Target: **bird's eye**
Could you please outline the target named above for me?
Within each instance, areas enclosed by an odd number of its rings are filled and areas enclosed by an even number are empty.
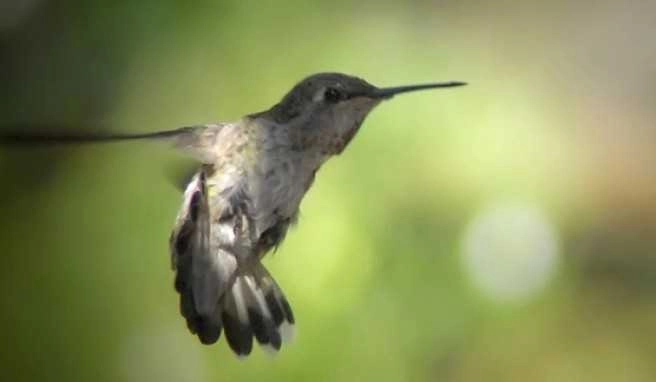
[[[325,90],[324,96],[324,100],[331,103],[335,103],[339,101],[342,97],[341,92],[334,88],[330,88],[330,87]]]

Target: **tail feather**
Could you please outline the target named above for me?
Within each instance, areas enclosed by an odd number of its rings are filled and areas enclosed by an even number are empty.
[[[243,279],[247,288],[248,294],[247,298],[248,304],[248,315],[249,321],[252,327],[257,340],[262,345],[271,345],[275,350],[279,350],[281,345],[281,338],[276,326],[272,315],[265,301],[265,297],[263,292],[256,284],[252,276],[245,276]]]
[[[248,355],[252,348],[252,339],[255,338],[259,344],[274,351],[278,351],[281,347],[283,341],[287,340],[284,335],[289,327],[293,326],[293,315],[282,291],[261,264],[257,265],[247,273],[237,275],[230,291],[225,297],[222,316],[226,338],[233,351],[239,355]]]
[[[232,288],[224,298],[224,302],[222,316],[226,339],[231,349],[239,356],[245,356],[249,355],[252,349],[252,343],[253,333],[248,321],[247,311],[245,306],[239,278],[237,278],[233,284]]]
[[[283,342],[292,342],[295,333],[294,330],[295,321],[292,309],[281,289],[270,276],[262,266],[261,271],[265,272],[259,279],[261,282],[261,288],[264,292],[264,299],[269,312],[277,330],[280,334]]]

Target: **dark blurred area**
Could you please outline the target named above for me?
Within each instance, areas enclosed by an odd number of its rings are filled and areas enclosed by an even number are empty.
[[[653,381],[656,377],[656,201],[656,47],[656,4],[652,1],[517,2],[309,2],[263,3],[249,0],[212,3],[0,0],[0,132],[58,127],[99,132],[147,132],[238,117],[270,107],[299,79],[316,71],[337,71],[358,75],[380,86],[463,79],[467,88],[398,97],[374,111],[345,155],[328,163],[302,205],[301,222],[277,253],[265,260],[294,307],[298,323],[298,338],[273,359],[257,349],[245,363],[237,360],[222,342],[209,348],[198,344],[179,315],[168,254],[168,235],[182,197],[166,172],[189,164],[162,146],[138,143],[44,147],[0,146],[0,243],[5,262],[0,271],[1,334],[0,367],[6,380],[127,381],[277,380],[602,381]]]

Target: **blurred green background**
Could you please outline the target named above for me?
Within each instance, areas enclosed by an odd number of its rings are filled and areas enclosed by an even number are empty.
[[[108,131],[152,131],[203,122],[232,119],[272,106],[298,80],[317,71],[338,71],[357,75],[382,86],[431,81],[465,80],[469,87],[401,96],[376,108],[344,155],[327,163],[303,203],[301,221],[278,252],[264,260],[292,302],[297,318],[298,337],[273,359],[257,348],[246,362],[233,357],[224,342],[205,348],[189,333],[179,313],[168,256],[168,236],[182,196],[167,178],[167,169],[180,159],[162,147],[134,143],[33,149],[0,147],[0,245],[3,263],[0,269],[0,369],[5,380],[124,381],[355,380],[392,381],[656,381],[656,67],[656,3],[652,1],[519,2],[404,1],[260,2],[152,2],[0,0],[2,124],[85,126]]]

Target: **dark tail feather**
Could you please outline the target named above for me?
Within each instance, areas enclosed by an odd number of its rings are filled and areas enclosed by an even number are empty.
[[[203,344],[211,344],[217,342],[223,329],[226,340],[231,349],[240,357],[248,356],[252,350],[254,337],[261,346],[273,352],[279,351],[283,342],[290,342],[294,336],[294,317],[290,306],[281,290],[262,265],[258,264],[252,272],[237,276],[231,287],[223,298],[212,316],[204,316],[198,313],[194,301],[192,289],[186,284],[181,276],[186,274],[186,265],[183,261],[177,263],[178,271],[175,284],[176,289],[180,294],[180,304],[181,314],[185,317],[188,327],[192,333],[197,335]]]
[[[241,297],[235,297],[234,293],[228,292],[224,299],[222,318],[225,325],[226,339],[231,349],[239,356],[245,356],[249,355],[252,349],[252,345],[253,333],[251,328],[248,323],[246,313],[242,304],[237,306],[236,299],[241,300]]]
[[[275,352],[281,348],[282,342],[288,342],[293,338],[294,324],[294,318],[290,307],[282,291],[262,265],[258,263],[251,271],[237,276],[231,288],[225,297],[222,316],[226,338],[232,350],[239,356],[247,356],[251,351],[253,337],[265,348]]]

